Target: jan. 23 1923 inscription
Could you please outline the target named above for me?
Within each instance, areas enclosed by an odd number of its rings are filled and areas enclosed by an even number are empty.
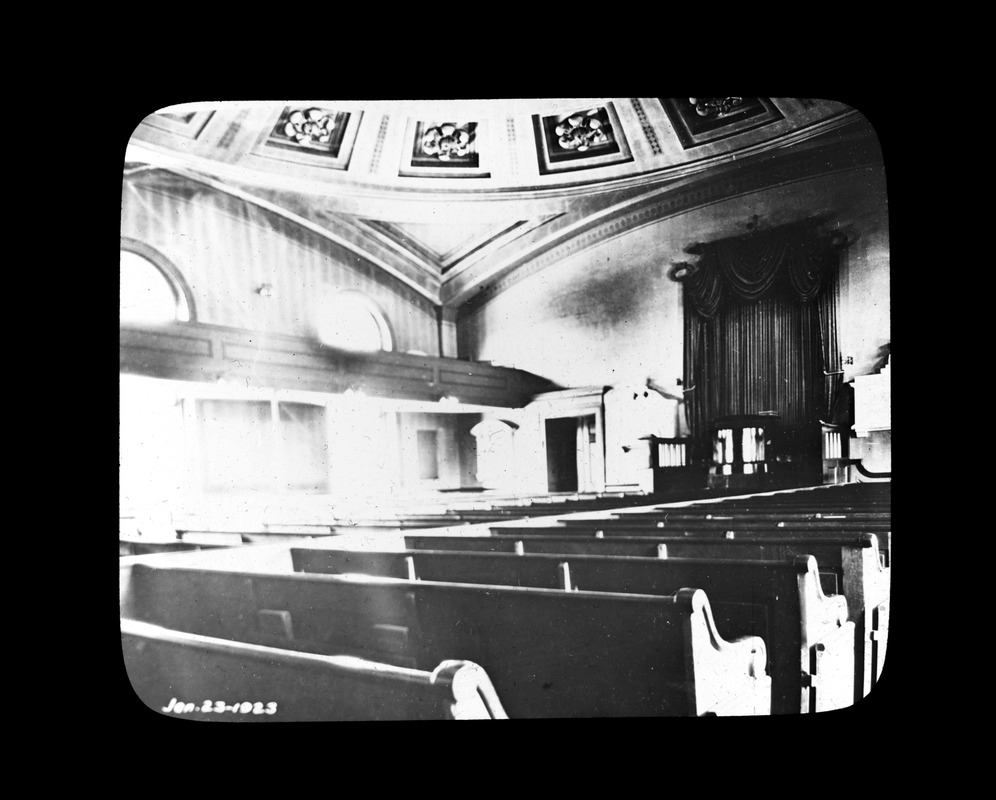
[[[274,715],[277,711],[277,702],[271,702],[266,703],[245,701],[234,703],[230,705],[222,701],[205,700],[199,705],[192,702],[183,702],[174,697],[161,710],[165,713],[183,714],[195,712],[204,713],[223,713],[227,712],[245,714],[264,715]]]

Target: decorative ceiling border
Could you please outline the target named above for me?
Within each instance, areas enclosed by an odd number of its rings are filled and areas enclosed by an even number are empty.
[[[376,174],[379,166],[389,125],[389,116],[383,115],[380,122],[376,136],[375,143],[371,157],[369,172],[372,174]]]
[[[660,155],[664,152],[656,133],[650,123],[645,110],[639,98],[631,98],[630,101],[645,137],[651,149],[652,155]]]
[[[372,217],[411,202],[478,204],[497,211],[501,205],[516,207],[524,203],[535,204],[529,214],[564,213],[577,199],[625,193],[642,193],[683,178],[767,152],[773,153],[850,125],[865,118],[851,108],[761,142],[727,153],[704,154],[687,162],[667,165],[612,178],[595,177],[600,170],[581,170],[562,174],[571,182],[553,185],[485,186],[487,181],[466,181],[464,188],[420,182],[418,187],[403,184],[384,186],[355,182],[352,173],[366,171],[384,173],[383,157],[390,129],[387,116],[380,118],[369,168],[364,162],[361,169],[336,170],[332,169],[311,170],[310,178],[303,174],[279,176],[264,168],[268,160],[271,166],[282,162],[256,154],[267,134],[247,146],[246,158],[235,159],[236,147],[222,160],[205,153],[188,152],[148,138],[167,135],[143,125],[145,136],[132,138],[133,158],[169,168],[176,166],[193,169],[242,186],[275,185],[288,192],[319,193],[334,189],[329,196],[330,208],[356,216]],[[269,117],[270,130],[280,115],[278,110]],[[578,180],[587,173],[591,174],[591,180]],[[368,125],[368,114],[364,114],[363,127]],[[307,169],[308,165],[283,162]],[[342,184],[329,183],[333,176]],[[249,177],[261,168],[258,177]],[[220,127],[212,120],[211,129]]]

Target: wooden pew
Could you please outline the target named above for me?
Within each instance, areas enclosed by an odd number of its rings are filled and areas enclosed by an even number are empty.
[[[184,529],[177,532],[181,541],[205,544],[220,544],[232,546],[247,543],[280,542],[330,538],[334,533],[326,526],[322,528],[315,528],[311,533],[302,530],[288,531],[269,530],[263,529],[239,531],[223,531]]]
[[[159,712],[200,720],[234,722],[354,720],[453,719],[507,719],[504,710],[486,674],[475,664],[464,661],[445,661],[430,672],[405,668],[348,657],[311,654],[194,634],[122,618],[122,644],[126,668],[135,691],[144,704]]]
[[[749,509],[801,511],[809,510],[818,511],[829,509],[864,512],[890,512],[892,503],[891,498],[867,500],[841,498],[821,501],[815,498],[805,499],[786,500],[765,496],[756,496],[751,498],[723,499],[713,502],[700,502],[692,506],[685,507],[703,508],[707,507],[732,510]]]
[[[704,522],[721,520],[769,522],[826,521],[831,520],[849,522],[860,521],[878,523],[886,523],[891,520],[890,511],[831,510],[810,507],[795,509],[744,508],[728,509],[713,508],[703,505],[696,507],[683,507],[677,508],[659,507],[652,510],[638,513],[613,515],[612,519],[623,519],[647,517],[673,524],[678,521]]]
[[[530,554],[537,553],[626,556],[648,558],[685,558],[782,560],[807,555],[815,556],[824,594],[843,595],[847,603],[849,621],[854,623],[857,675],[855,687],[855,703],[870,692],[881,674],[888,639],[891,569],[883,566],[878,556],[879,546],[875,534],[857,534],[707,539],[679,536],[619,536],[602,538],[595,534],[572,534],[520,536],[513,534],[477,536],[405,535],[405,548],[412,550],[442,550]]]
[[[657,559],[605,556],[486,553],[431,551],[385,552],[294,548],[292,554],[296,572],[332,574],[352,573],[432,581],[660,595],[670,595],[687,586],[705,590],[720,633],[726,638],[757,635],[766,642],[772,686],[772,713],[806,713],[850,706],[854,700],[854,623],[849,621],[844,596],[827,597],[822,593],[815,558],[802,556],[784,561],[688,559]]]
[[[878,526],[861,523],[837,525],[832,521],[785,524],[731,522],[723,520],[700,524],[681,522],[670,526],[666,521],[601,519],[578,520],[574,519],[551,525],[506,525],[491,527],[491,532],[500,535],[514,535],[524,537],[567,534],[593,535],[604,537],[636,537],[683,536],[693,538],[751,539],[756,538],[817,538],[821,535],[831,536],[866,533],[875,535],[884,568],[891,565],[891,522],[884,531]]]
[[[713,502],[701,503],[697,505],[729,509],[791,510],[802,511],[809,509],[817,511],[827,509],[873,512],[891,512],[892,500],[891,495],[868,497],[837,495],[814,491],[800,496],[784,495],[758,495],[747,498],[722,498]]]
[[[221,546],[239,546],[245,542],[243,534],[235,532],[193,531],[184,531],[178,534],[181,541],[187,543]]]
[[[132,539],[119,539],[119,556],[129,556],[176,552],[194,551],[216,547],[231,546],[229,545],[200,543],[179,541],[143,541]]]
[[[788,529],[795,531],[862,531],[874,533],[891,530],[891,519],[851,519],[825,518],[805,520],[776,516],[770,519],[754,518],[749,515],[732,517],[724,515],[694,519],[665,512],[630,514],[597,519],[577,519],[567,518],[559,521],[562,527],[582,529],[594,526],[606,531],[625,533],[664,529],[696,531],[723,531],[733,528],[744,530]]]
[[[298,651],[358,655],[377,652],[387,657],[374,659],[423,670],[454,657],[481,665],[511,718],[770,714],[771,680],[765,673],[766,648],[759,636],[728,642],[718,634],[705,592],[683,589],[671,597],[582,592],[339,576],[229,572],[132,564],[127,598],[122,597],[122,613],[131,618],[195,634]]]

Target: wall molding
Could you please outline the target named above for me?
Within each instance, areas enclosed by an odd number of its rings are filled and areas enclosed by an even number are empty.
[[[474,284],[472,275],[462,286],[451,284],[451,291],[444,296],[443,302],[460,308],[461,317],[471,314],[512,286],[550,266],[596,245],[656,222],[744,195],[833,174],[863,169],[882,162],[879,152],[866,144],[847,141],[788,154],[775,161],[768,157],[747,165],[739,164],[736,171],[729,169],[704,178],[699,176],[608,213],[584,225],[584,214],[577,214],[579,226],[571,227],[536,244],[528,254],[521,255]]]
[[[156,326],[120,325],[120,372],[159,378],[215,384],[232,384],[250,389],[266,388],[342,394],[349,390],[371,396],[401,399],[437,401],[445,397],[455,398],[462,403],[503,408],[522,408],[538,393],[555,388],[550,382],[531,373],[481,362],[394,352],[358,353],[334,349],[309,339],[222,326],[179,322]],[[440,411],[455,412],[459,407],[445,406]]]

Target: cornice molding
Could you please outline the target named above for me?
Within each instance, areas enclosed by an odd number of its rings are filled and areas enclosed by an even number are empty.
[[[538,392],[547,392],[556,387],[544,378],[522,370],[451,358],[392,352],[355,353],[331,348],[309,338],[200,323],[174,322],[156,326],[121,324],[119,334],[119,367],[121,372],[168,379],[251,388],[289,390],[341,394],[351,390],[372,396],[434,402],[449,397],[474,406],[513,408],[525,406]]]
[[[559,230],[503,264],[491,265],[443,286],[442,299],[444,305],[458,307],[461,314],[470,313],[512,286],[551,265],[601,243],[650,224],[743,195],[840,172],[850,171],[881,163],[880,150],[869,141],[844,140],[815,148],[774,154],[766,153],[748,163],[740,163],[709,175],[691,177],[648,195],[625,201],[595,217],[580,212],[566,215],[565,224]]]
[[[651,167],[630,175],[607,175],[595,169],[585,179],[547,185],[540,183],[507,187],[493,185],[442,187],[424,183],[376,185],[376,175],[353,175],[337,170],[314,171],[306,177],[297,174],[289,176],[276,171],[258,171],[211,157],[211,151],[195,152],[184,141],[173,148],[158,140],[136,140],[129,145],[131,160],[147,160],[167,166],[178,164],[235,183],[250,192],[254,186],[321,197],[330,211],[353,216],[391,220],[430,221],[444,217],[448,207],[460,207],[462,213],[480,215],[481,220],[491,217],[498,219],[518,216],[523,219],[567,212],[579,199],[595,200],[620,193],[641,194],[674,180],[713,169],[761,154],[799,145],[855,123],[868,124],[858,111],[846,110],[787,131],[773,138],[691,160]],[[421,213],[425,215],[423,220],[414,219]]]

